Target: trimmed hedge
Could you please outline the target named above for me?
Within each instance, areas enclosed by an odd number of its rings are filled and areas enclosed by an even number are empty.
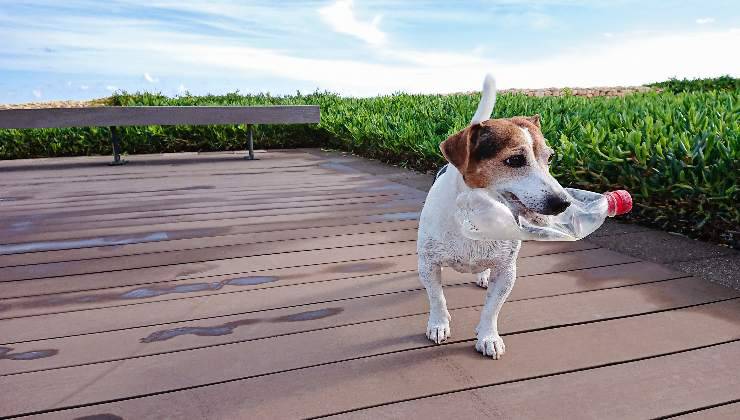
[[[697,79],[680,79],[672,78],[666,81],[653,83],[648,86],[659,88],[676,93],[682,92],[703,91],[719,90],[732,91],[736,92],[740,90],[740,79],[731,77],[728,74],[717,78]]]

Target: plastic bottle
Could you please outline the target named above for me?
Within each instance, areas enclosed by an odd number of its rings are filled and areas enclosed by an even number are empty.
[[[466,237],[476,240],[529,240],[552,241],[573,241],[581,239],[590,234],[603,224],[606,217],[612,217],[629,212],[632,207],[632,199],[627,191],[621,190],[601,194],[577,189],[565,188],[571,205],[563,212],[553,216],[529,213],[520,213],[500,195],[484,189],[474,189],[460,194],[457,199],[456,219]]]

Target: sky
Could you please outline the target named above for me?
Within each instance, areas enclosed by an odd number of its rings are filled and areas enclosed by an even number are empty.
[[[499,88],[527,88],[635,85],[677,77],[740,76],[740,1],[712,0],[695,1],[607,0],[480,0],[476,1],[328,0],[243,0],[0,0],[0,103],[99,98],[116,91],[152,91],[172,95],[239,92],[246,93],[268,92],[277,95],[325,90],[353,96],[371,96],[396,92],[440,93],[479,90],[485,73],[495,75]]]

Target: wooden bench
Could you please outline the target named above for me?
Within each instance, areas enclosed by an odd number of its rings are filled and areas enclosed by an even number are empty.
[[[254,159],[253,132],[253,124],[303,124],[320,122],[320,106],[310,105],[294,106],[149,106],[62,108],[16,109],[0,110],[0,128],[15,129],[85,127],[89,126],[110,127],[113,152],[113,166],[126,163],[120,158],[121,150],[120,138],[115,127],[128,126],[169,125],[200,125],[247,124],[248,142],[248,160]]]

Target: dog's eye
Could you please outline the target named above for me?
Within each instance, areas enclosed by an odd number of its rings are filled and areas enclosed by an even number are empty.
[[[504,160],[504,163],[508,166],[515,168],[517,168],[525,166],[527,162],[526,161],[526,157],[523,155],[516,155],[508,158]]]

